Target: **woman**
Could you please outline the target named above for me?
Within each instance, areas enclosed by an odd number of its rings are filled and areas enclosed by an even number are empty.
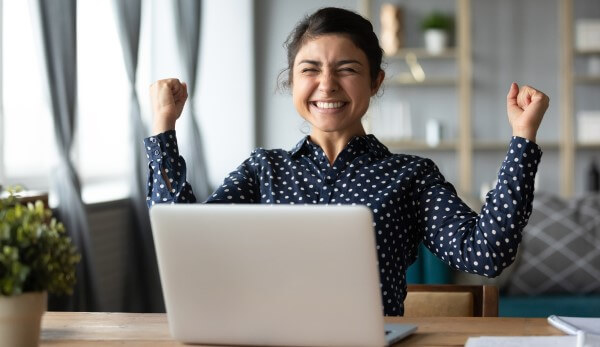
[[[548,96],[530,87],[519,87],[513,82],[507,97],[508,118],[513,130],[508,153],[498,174],[498,184],[487,196],[487,200],[479,215],[461,201],[452,185],[446,181],[431,160],[411,155],[393,154],[372,135],[366,135],[360,121],[385,77],[381,68],[382,52],[371,24],[365,19],[350,11],[334,8],[324,8],[301,21],[286,40],[289,73],[287,84],[291,87],[294,105],[299,114],[312,125],[311,133],[300,141],[291,151],[258,149],[225,179],[223,183],[206,202],[212,203],[321,204],[364,204],[372,209],[380,270],[381,288],[385,315],[402,315],[406,288],[405,274],[407,267],[415,261],[420,240],[444,262],[457,269],[491,277],[496,276],[513,261],[525,225],[531,212],[534,178],[542,152],[535,143],[536,133],[549,102]],[[186,181],[185,161],[178,154],[174,128],[187,97],[187,86],[175,79],[157,81],[151,88],[155,118],[154,129],[155,136],[145,139],[150,166],[150,176],[148,184],[148,204],[165,203],[196,202],[191,188]]]

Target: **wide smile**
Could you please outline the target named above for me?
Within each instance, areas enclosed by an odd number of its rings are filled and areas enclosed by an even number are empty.
[[[321,113],[336,113],[340,111],[346,107],[350,103],[343,101],[310,101],[309,104],[311,108]]]

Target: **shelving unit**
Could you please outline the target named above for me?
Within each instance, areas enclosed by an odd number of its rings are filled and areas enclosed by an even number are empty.
[[[387,146],[394,149],[400,149],[408,151],[431,152],[455,152],[457,157],[458,182],[457,187],[460,195],[470,198],[474,195],[472,189],[472,157],[473,145],[471,137],[471,92],[472,76],[471,47],[471,27],[470,18],[471,0],[455,0],[456,26],[456,47],[449,48],[440,54],[431,54],[423,48],[417,47],[401,49],[396,55],[386,57],[390,64],[406,60],[409,53],[419,60],[455,60],[457,65],[457,72],[456,77],[427,77],[422,81],[418,81],[411,77],[400,76],[387,82],[388,86],[395,87],[409,86],[414,87],[444,87],[455,88],[457,92],[458,116],[459,132],[455,140],[443,141],[433,148],[422,141],[418,140],[384,141]],[[372,0],[360,0],[359,5],[359,11],[367,18],[372,18]]]
[[[456,138],[441,142],[437,147],[431,147],[421,140],[383,141],[388,147],[404,151],[456,153],[457,188],[462,197],[474,197],[474,153],[499,152],[506,150],[508,145],[507,141],[478,141],[473,138],[472,100],[473,96],[472,17],[471,12],[473,0],[455,0],[456,30],[456,46],[439,55],[431,55],[422,48],[414,47],[402,49],[397,55],[385,57],[390,64],[402,64],[408,54],[414,55],[419,61],[432,60],[436,61],[451,60],[456,62],[456,78],[441,77],[437,78],[428,76],[422,82],[406,76],[387,81],[388,86],[417,88],[436,87],[455,88],[458,108],[456,121],[458,125]],[[580,72],[575,73],[575,60],[593,55],[600,55],[600,50],[576,50],[574,46],[574,0],[557,0],[559,39],[559,99],[557,103],[560,107],[558,128],[559,132],[557,141],[542,141],[538,143],[544,151],[556,152],[559,168],[558,181],[560,194],[565,198],[572,197],[575,193],[575,183],[578,178],[575,170],[578,151],[596,151],[600,152],[600,134],[597,143],[577,143],[575,131],[575,116],[576,110],[574,98],[574,88],[586,88],[600,86],[600,76],[588,76]],[[360,9],[367,18],[372,18],[373,0],[360,0]]]
[[[559,155],[561,174],[561,183],[560,192],[563,197],[570,197],[574,195],[575,191],[574,183],[577,178],[575,172],[577,150],[600,150],[600,133],[597,143],[578,143],[575,134],[575,117],[576,109],[574,99],[574,90],[576,85],[600,85],[600,77],[594,76],[576,75],[574,65],[576,57],[583,57],[591,55],[600,55],[600,50],[579,50],[574,47],[574,0],[559,0],[559,17],[561,37],[560,83],[561,87],[560,101],[561,107],[561,131],[559,143]]]

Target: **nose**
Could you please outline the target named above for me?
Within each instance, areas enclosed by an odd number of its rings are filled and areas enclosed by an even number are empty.
[[[320,76],[319,87],[319,91],[325,93],[331,93],[335,92],[339,89],[339,85],[336,77],[334,73],[330,71],[324,71]]]

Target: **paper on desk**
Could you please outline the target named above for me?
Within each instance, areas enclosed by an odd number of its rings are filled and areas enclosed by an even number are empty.
[[[494,336],[470,337],[464,347],[551,347],[600,347],[600,336],[580,331],[574,336]]]
[[[600,335],[600,318],[589,318],[575,317],[559,316],[553,315],[548,317],[549,323],[561,330],[569,334],[574,335],[579,331],[583,331],[589,333]]]
[[[600,347],[600,335],[593,334],[584,332],[584,331],[579,330],[577,334],[577,347]]]
[[[577,347],[577,336],[484,336],[482,337],[470,337],[464,347],[542,347]]]

